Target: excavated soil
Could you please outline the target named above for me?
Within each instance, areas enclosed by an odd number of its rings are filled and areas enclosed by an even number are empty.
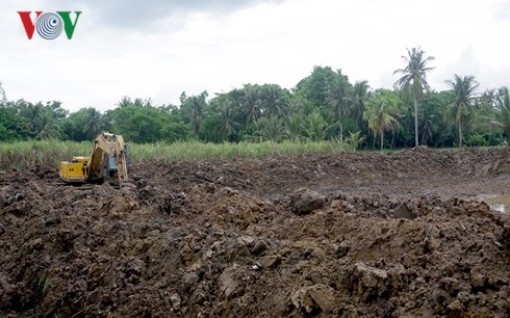
[[[510,313],[510,214],[498,212],[479,199],[482,195],[510,194],[510,149],[447,151],[417,149],[383,155],[372,153],[270,158],[254,160],[212,161],[147,161],[135,163],[131,169],[131,183],[118,187],[110,185],[62,186],[55,167],[41,164],[28,171],[0,170],[0,317],[397,317],[508,317]],[[0,166],[11,166],[3,158]]]

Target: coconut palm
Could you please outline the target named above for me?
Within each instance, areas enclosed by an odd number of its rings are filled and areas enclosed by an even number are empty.
[[[368,97],[369,86],[367,81],[359,81],[354,84],[349,100],[351,105],[351,111],[359,127],[361,128],[363,123],[363,113],[365,110],[366,105],[366,101]]]
[[[268,140],[279,142],[286,138],[286,131],[284,123],[282,119],[274,115],[267,117],[263,117],[259,119],[256,126],[257,130],[255,133],[260,139],[265,141]]]
[[[278,85],[274,84],[265,84],[260,87],[260,95],[261,99],[260,104],[265,116],[271,116],[275,115],[280,117],[285,115],[287,111],[288,103],[288,95],[285,90]]]
[[[58,139],[61,135],[61,131],[55,116],[53,112],[46,108],[40,114],[39,119],[38,117],[40,127],[38,132],[35,138],[39,140],[44,139]]]
[[[395,85],[399,87],[404,95],[407,96],[412,95],[414,110],[415,146],[419,146],[418,125],[418,101],[422,98],[424,91],[429,91],[429,86],[426,80],[426,74],[435,68],[427,66],[428,63],[434,60],[433,56],[425,57],[425,52],[418,47],[418,48],[407,49],[408,56],[401,56],[407,65],[404,69],[398,69],[394,71],[394,74],[402,74],[402,77],[396,81]]]
[[[5,90],[4,90],[2,82],[0,80],[0,102],[6,102],[7,100]]]
[[[503,130],[503,135],[506,139],[509,146],[510,146],[510,92],[508,87],[503,87],[498,90],[495,104],[497,109],[496,116],[496,120],[492,123]]]
[[[244,95],[242,99],[241,105],[244,110],[245,114],[249,121],[256,124],[261,115],[261,109],[262,107],[259,92],[258,85],[251,85],[249,84],[244,86]]]
[[[458,130],[459,147],[463,147],[463,135],[462,128],[468,119],[471,112],[474,92],[479,85],[476,81],[474,76],[469,76],[461,77],[455,73],[453,81],[448,79],[446,82],[452,89],[455,95],[455,99],[447,106],[448,110],[448,116],[454,120]]]
[[[348,145],[352,148],[352,152],[354,153],[363,143],[366,139],[366,136],[361,136],[361,130],[360,130],[355,133],[349,132],[350,136],[349,137],[346,141]]]
[[[498,91],[495,89],[487,89],[487,90],[483,92],[476,102],[476,106],[478,107],[480,111],[486,112],[490,112],[492,110],[497,106],[496,104],[498,101],[498,96],[499,98]]]
[[[318,111],[314,111],[306,116],[305,126],[305,130],[308,137],[309,138],[314,141],[319,141],[324,139],[326,130],[328,126],[326,121]]]
[[[196,137],[196,138],[200,138],[200,134],[203,130],[203,124],[207,103],[206,99],[208,95],[206,91],[203,91],[200,95],[188,97],[184,100],[183,108],[189,109],[191,127]]]
[[[331,86],[327,92],[327,98],[326,100],[328,105],[336,118],[337,123],[339,128],[339,139],[343,141],[343,125],[342,121],[344,117],[348,114],[348,103],[349,101],[348,96],[349,96],[351,87],[346,77],[340,74],[331,85]]]
[[[380,95],[377,95],[368,100],[367,105],[367,109],[364,114],[364,118],[368,123],[369,128],[371,129],[375,137],[380,136],[381,152],[383,149],[384,137],[385,131],[394,131],[400,127],[400,124],[397,119],[398,114],[392,100]]]
[[[123,107],[128,107],[133,105],[133,102],[130,97],[126,96],[123,96],[119,102],[118,101],[117,106],[122,108]]]
[[[228,140],[236,133],[239,126],[235,119],[235,110],[233,105],[230,100],[226,100],[220,105],[219,109],[221,121],[221,126],[222,124],[221,131],[222,131],[224,140]]]
[[[305,125],[305,119],[304,115],[297,113],[291,114],[293,115],[288,116],[286,122],[286,126],[289,137],[295,140],[302,138],[305,133],[306,130]]]

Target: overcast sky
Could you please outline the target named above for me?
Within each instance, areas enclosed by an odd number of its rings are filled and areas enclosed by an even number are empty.
[[[391,87],[396,79],[392,71],[405,66],[401,59],[407,48],[418,46],[437,59],[431,64],[437,68],[429,74],[429,82],[435,90],[446,89],[444,81],[455,74],[476,76],[482,89],[510,85],[510,1],[506,0],[303,0],[34,0],[3,0],[0,15],[0,78],[9,99],[25,99],[31,101],[60,100],[65,108],[71,110],[92,106],[102,110],[113,108],[122,96],[150,98],[157,104],[177,104],[182,90],[191,95],[206,90],[210,93],[225,92],[248,83],[276,83],[286,88],[293,88],[299,80],[310,74],[314,65],[330,66],[334,69],[341,68],[351,81],[368,80],[371,87]],[[71,41],[64,36],[52,41],[43,40],[35,34],[33,40],[28,40],[17,11],[83,11]]]

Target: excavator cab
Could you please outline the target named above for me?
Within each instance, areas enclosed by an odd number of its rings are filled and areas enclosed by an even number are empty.
[[[115,176],[117,172],[117,166],[115,158],[112,156],[107,156],[106,163],[106,174],[111,178]]]
[[[117,176],[118,170],[118,166],[116,157],[111,155],[106,155],[105,161],[106,163],[106,174],[109,178],[113,178]],[[130,161],[129,160],[128,146],[126,143],[124,146],[124,150],[126,165],[129,173],[129,165]]]

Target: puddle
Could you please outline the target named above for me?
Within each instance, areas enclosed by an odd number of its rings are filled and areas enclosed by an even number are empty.
[[[510,210],[510,195],[480,195],[479,198],[484,201],[488,203],[492,209],[500,212],[505,213]]]

